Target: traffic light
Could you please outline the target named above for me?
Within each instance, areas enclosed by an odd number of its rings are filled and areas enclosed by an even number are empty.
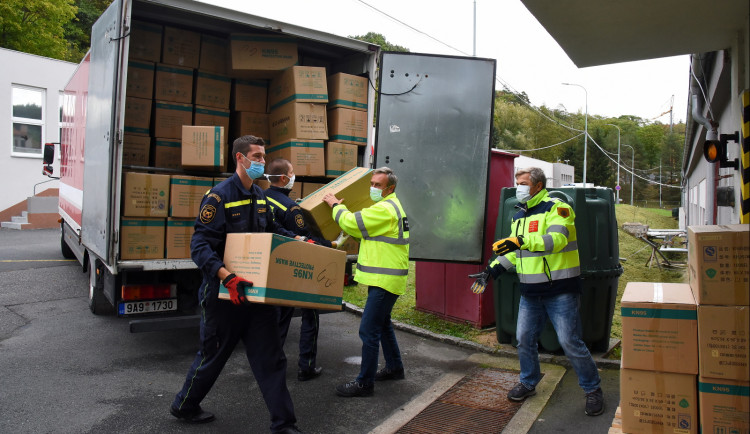
[[[721,168],[730,168],[738,169],[739,165],[738,159],[731,161],[727,161],[727,144],[730,140],[734,142],[739,142],[739,134],[737,131],[732,134],[720,134],[719,140],[706,140],[704,144],[703,154],[705,159],[710,163],[719,163]]]

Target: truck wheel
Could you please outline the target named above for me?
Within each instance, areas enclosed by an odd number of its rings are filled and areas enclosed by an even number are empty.
[[[64,233],[62,227],[61,228],[61,250],[62,256],[66,259],[74,259],[75,257],[74,253],[70,247],[69,247],[65,241]]]
[[[97,272],[97,260],[90,256],[89,265],[89,307],[92,313],[96,315],[104,315],[112,312],[112,306],[106,298],[103,291],[103,279]],[[106,271],[100,270],[100,274]]]

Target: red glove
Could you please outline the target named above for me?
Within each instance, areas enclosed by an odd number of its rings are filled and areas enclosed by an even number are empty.
[[[245,303],[249,303],[246,298],[245,293],[245,288],[253,286],[253,283],[235,275],[234,273],[231,273],[221,282],[227,289],[230,295],[231,301],[233,304],[238,305]]]

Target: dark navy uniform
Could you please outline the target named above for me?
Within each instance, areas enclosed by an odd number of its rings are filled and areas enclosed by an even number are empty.
[[[331,242],[322,238],[313,236],[307,224],[299,206],[295,201],[288,197],[290,189],[273,186],[264,191],[276,221],[283,225],[285,229],[292,231],[296,234],[310,238],[317,243],[326,247],[332,247]],[[302,308],[301,313],[301,324],[299,346],[299,355],[298,366],[301,371],[309,371],[316,368],[317,342],[319,327],[319,312],[315,309]],[[285,307],[279,307],[279,323],[282,345],[285,341],[293,314],[295,308]]]
[[[203,278],[199,291],[199,299],[201,310],[200,335],[200,348],[188,373],[183,388],[175,397],[172,407],[185,411],[195,411],[212,386],[239,341],[243,341],[250,366],[270,412],[272,433],[296,424],[292,401],[286,385],[286,360],[280,340],[276,307],[257,303],[236,306],[227,300],[218,300],[218,294],[220,282],[216,272],[224,266],[223,259],[227,233],[244,232],[275,232],[292,238],[294,234],[282,228],[274,220],[262,189],[254,184],[249,191],[243,185],[236,172],[232,177],[222,182],[209,191],[203,198],[191,243],[191,257],[202,272]]]

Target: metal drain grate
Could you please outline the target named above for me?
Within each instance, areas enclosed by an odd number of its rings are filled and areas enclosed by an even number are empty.
[[[500,433],[523,404],[507,400],[507,394],[518,381],[518,372],[498,369],[485,368],[476,370],[462,379],[405,425],[397,432],[401,434],[425,434],[440,433],[495,434]]]

